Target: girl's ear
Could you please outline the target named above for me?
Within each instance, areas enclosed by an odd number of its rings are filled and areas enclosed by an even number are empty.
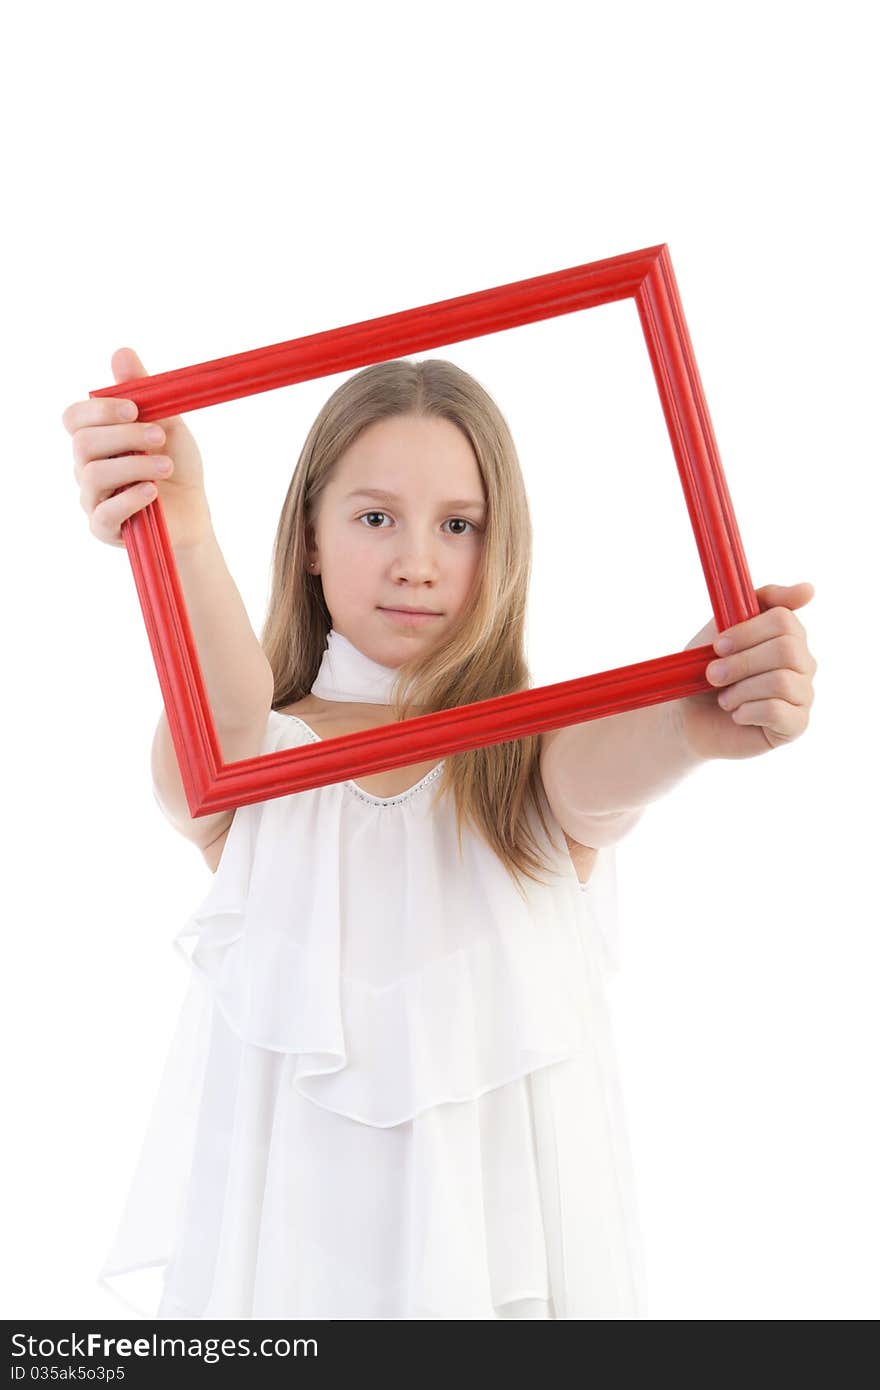
[[[313,525],[307,524],[305,528],[305,544],[307,559],[307,567],[310,571],[315,569],[317,560],[317,550],[316,546]]]

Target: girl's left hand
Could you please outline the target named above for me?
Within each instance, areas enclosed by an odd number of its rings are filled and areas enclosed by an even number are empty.
[[[755,591],[762,613],[719,634],[713,619],[687,645],[685,650],[712,643],[719,657],[707,665],[706,676],[719,690],[706,691],[682,698],[679,702],[684,732],[692,749],[705,758],[748,758],[794,740],[806,730],[814,697],[812,678],[818,666],[807,646],[805,629],[791,610],[806,605],[816,592],[809,582],[791,586],[768,585]],[[718,651],[723,638],[730,638],[733,644],[729,654]]]

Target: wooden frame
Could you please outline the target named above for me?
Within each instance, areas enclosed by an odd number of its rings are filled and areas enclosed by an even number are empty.
[[[627,298],[636,302],[716,622],[718,632],[759,613],[697,368],[667,246],[661,245],[508,284],[89,392],[91,397],[122,397],[137,402],[140,421],[149,421]],[[713,689],[704,674],[714,649],[708,645],[591,675],[425,715],[381,727],[231,763],[223,761],[159,498],[122,526],[191,815],[195,817],[461,751]]]

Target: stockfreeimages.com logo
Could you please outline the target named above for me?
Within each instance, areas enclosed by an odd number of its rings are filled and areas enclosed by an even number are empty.
[[[14,1332],[11,1337],[12,1355],[19,1358],[63,1360],[84,1359],[107,1361],[121,1361],[133,1358],[161,1358],[167,1356],[184,1359],[198,1359],[210,1365],[225,1358],[248,1357],[318,1356],[316,1338],[262,1338],[252,1347],[250,1338],[198,1338],[164,1337],[155,1333],[142,1337],[109,1337],[93,1331],[85,1335],[73,1333],[55,1339]],[[23,1379],[28,1373],[24,1364],[11,1367],[11,1379]]]

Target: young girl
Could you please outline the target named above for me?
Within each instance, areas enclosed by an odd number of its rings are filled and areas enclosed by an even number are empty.
[[[191,819],[163,713],[152,750],[155,794],[172,825],[199,846],[215,875],[209,892],[174,940],[190,967],[190,982],[123,1215],[100,1280],[155,1267],[164,1277],[160,1304],[135,1309],[162,1318],[472,1319],[645,1318],[639,1224],[603,977],[613,965],[614,847],[653,801],[708,757],[747,757],[798,736],[807,726],[815,664],[793,610],[810,599],[809,585],[760,590],[762,615],[731,629],[732,652],[713,692]],[[327,401],[306,438],[277,526],[269,614],[258,642],[214,538],[197,445],[181,417],[144,427],[133,403],[98,397],[66,409],[82,502],[97,538],[120,547],[120,523],[160,494],[225,760],[250,757],[530,688],[523,651],[532,530],[517,454],[502,414],[478,383],[446,360],[381,362],[348,378]],[[117,382],[147,374],[134,353],[121,349],[112,359]],[[708,643],[717,635],[711,622],[688,645]]]

